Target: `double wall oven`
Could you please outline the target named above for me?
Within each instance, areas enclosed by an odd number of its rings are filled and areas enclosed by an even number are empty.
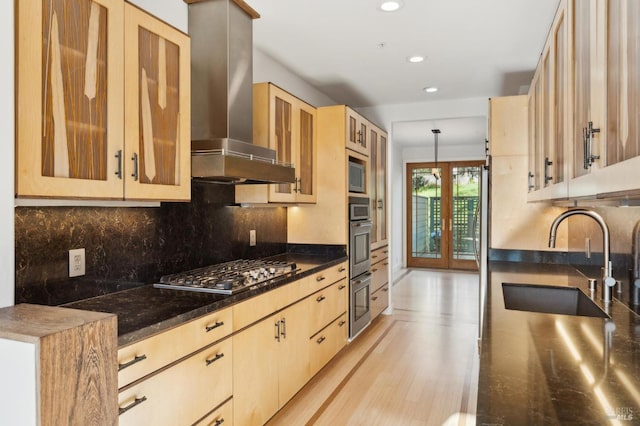
[[[350,338],[353,338],[363,330],[371,321],[370,304],[370,284],[371,280],[370,237],[372,225],[370,217],[370,207],[369,198],[363,197],[349,197],[349,251],[350,273]]]

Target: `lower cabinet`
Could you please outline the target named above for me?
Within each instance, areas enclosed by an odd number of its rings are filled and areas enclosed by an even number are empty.
[[[228,426],[234,424],[233,413],[233,399],[230,399],[222,405],[217,408],[202,419],[197,423],[196,422],[197,426],[219,426],[223,425]]]
[[[389,287],[387,283],[384,286],[373,292],[370,296],[370,303],[371,315],[372,319],[376,318],[379,315],[388,307],[388,303],[389,295],[388,296]]]
[[[286,309],[263,320],[234,336],[235,354],[233,364],[234,420],[238,425],[262,425],[278,411],[309,379],[308,368],[307,321],[309,308],[305,302],[299,302]]]
[[[347,313],[343,313],[340,317],[336,319],[323,329],[314,335],[309,340],[309,359],[311,376],[313,376],[333,358],[346,344],[348,337],[348,328]]]
[[[144,424],[163,425],[194,424],[214,407],[232,396],[232,338],[228,338],[207,348],[121,391],[118,398],[120,415],[119,425],[140,425]]]
[[[370,292],[370,297],[371,319],[373,320],[388,307],[389,301],[388,291],[389,293],[388,262],[388,247],[386,246],[372,251],[371,255],[372,263],[371,269],[372,273]]]

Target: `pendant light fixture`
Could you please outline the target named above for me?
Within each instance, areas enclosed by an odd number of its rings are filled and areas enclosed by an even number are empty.
[[[434,135],[434,148],[435,166],[433,170],[433,175],[438,181],[440,178],[440,172],[438,168],[438,135],[442,132],[438,129],[433,129],[431,130]]]

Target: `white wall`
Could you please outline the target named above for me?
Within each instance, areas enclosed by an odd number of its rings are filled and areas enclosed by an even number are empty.
[[[14,119],[14,1],[2,1],[0,5],[0,55],[3,59],[0,63],[0,113],[0,134],[2,138],[0,145],[0,194],[0,307],[14,305],[15,278],[14,261],[15,257],[14,226]]]
[[[326,95],[313,87],[308,83],[261,51],[254,48],[253,53],[253,80],[255,83],[264,82],[270,82],[287,91],[306,102],[317,107],[336,105],[337,103]]]
[[[188,32],[188,5],[181,0],[127,0],[131,3],[137,6],[182,31],[186,33]]]

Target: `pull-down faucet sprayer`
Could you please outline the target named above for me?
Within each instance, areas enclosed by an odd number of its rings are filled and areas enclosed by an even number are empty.
[[[613,289],[617,281],[612,277],[612,265],[610,259],[610,236],[608,227],[603,218],[597,213],[593,211],[585,209],[573,209],[561,213],[553,222],[550,229],[549,244],[549,248],[554,248],[555,244],[557,228],[562,221],[568,217],[574,215],[582,215],[590,217],[598,223],[603,233],[603,275],[602,279],[603,295],[603,301],[607,303],[612,301]]]

